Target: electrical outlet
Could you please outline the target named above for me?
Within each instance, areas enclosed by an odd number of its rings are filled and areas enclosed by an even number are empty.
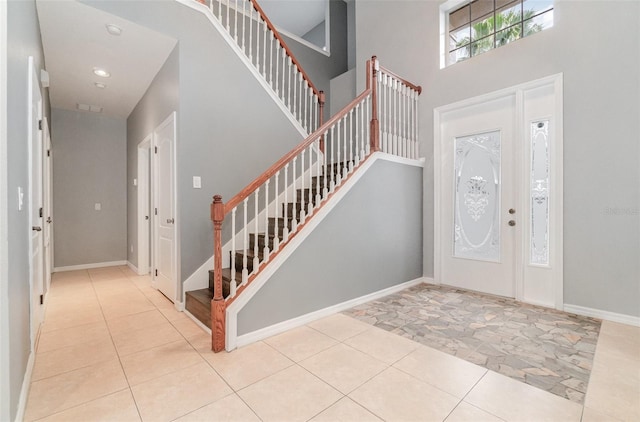
[[[97,211],[101,211],[101,203],[95,203],[94,208]]]

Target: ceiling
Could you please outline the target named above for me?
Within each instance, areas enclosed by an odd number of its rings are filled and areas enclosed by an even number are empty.
[[[271,21],[278,27],[300,37],[304,35],[316,26],[325,20],[326,4],[328,0],[260,0],[259,3],[262,8]]]
[[[102,114],[126,119],[141,98],[175,46],[177,40],[131,22],[75,1],[57,1],[37,0],[37,7],[46,65],[50,78],[50,99],[52,107],[76,111],[78,103],[102,107]],[[120,36],[108,34],[106,24],[114,24],[123,30]],[[94,68],[103,68],[112,75],[106,79],[93,74]],[[106,89],[96,87],[95,82],[106,84]]]

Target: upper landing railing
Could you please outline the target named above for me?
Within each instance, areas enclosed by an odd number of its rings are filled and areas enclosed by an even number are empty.
[[[367,64],[367,88],[348,105],[322,125],[301,143],[243,189],[225,204],[217,194],[211,206],[211,216],[214,227],[214,297],[212,301],[212,347],[215,352],[225,349],[225,309],[270,263],[274,257],[291,241],[318,211],[372,153],[378,151],[413,159],[418,159],[418,99],[421,89],[380,66],[375,56]],[[230,269],[227,275],[230,283],[228,296],[223,298],[222,223],[230,223],[231,239]]]
[[[233,38],[251,64],[307,133],[313,133],[323,122],[325,95],[311,82],[310,78],[256,0],[194,0],[208,7],[214,16]]]

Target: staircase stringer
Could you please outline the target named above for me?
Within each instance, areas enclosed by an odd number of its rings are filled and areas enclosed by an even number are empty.
[[[303,138],[306,138],[309,134],[298,121],[293,114],[290,109],[286,106],[273,89],[251,62],[234,39],[233,37],[213,14],[208,7],[194,0],[174,0],[177,2],[196,11],[201,13],[207,18],[229,46],[232,49],[258,82],[281,110]]]
[[[237,335],[237,317],[240,312],[307,238],[331,212],[334,208],[349,192],[375,163],[378,159],[415,166],[423,167],[425,159],[412,159],[400,157],[381,152],[373,152],[351,172],[343,182],[313,214],[313,218],[309,218],[289,239],[285,246],[270,258],[269,262],[242,291],[242,294],[238,294],[226,307],[226,332],[225,347],[228,352],[236,348],[260,340],[254,336],[250,338]],[[264,337],[272,335],[277,333],[269,333]]]

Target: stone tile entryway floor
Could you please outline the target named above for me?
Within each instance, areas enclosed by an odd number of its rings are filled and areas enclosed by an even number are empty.
[[[515,300],[442,286],[422,284],[403,291],[353,308],[343,313],[362,321],[463,359],[509,377],[579,403],[583,403],[593,363],[601,322],[595,319],[516,302]]]

